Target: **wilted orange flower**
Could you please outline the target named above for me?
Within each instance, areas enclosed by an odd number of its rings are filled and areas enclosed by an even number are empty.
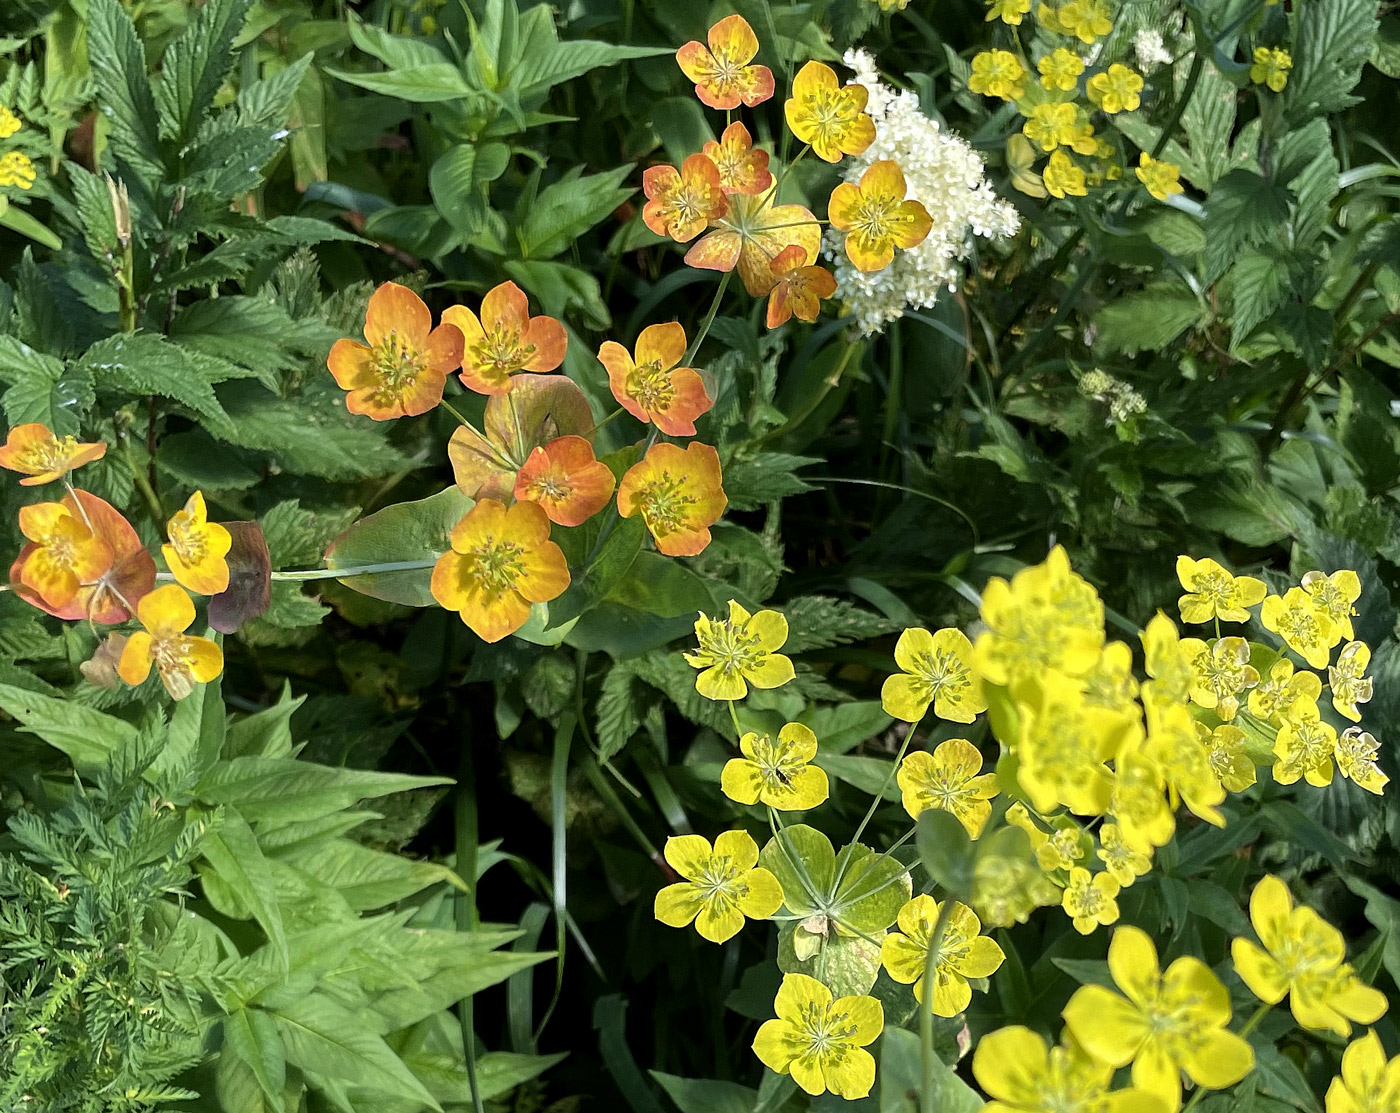
[[[64,620],[87,620],[100,624],[113,624],[125,621],[132,616],[127,604],[133,606],[154,587],[156,571],[150,552],[127,520],[110,504],[86,491],[70,490],[60,504],[68,514],[88,528],[96,539],[106,545],[111,554],[109,562],[91,579],[82,578],[78,592],[63,604],[49,603],[26,579],[28,566],[42,546],[32,539],[22,550],[10,568],[10,580],[17,595],[35,607]]]
[[[615,487],[615,479],[610,469],[596,458],[592,445],[584,437],[571,435],[558,438],[546,445],[535,448],[517,474],[513,495],[517,500],[538,503],[552,522],[565,526],[578,526],[608,504]]]
[[[895,246],[906,250],[923,242],[931,228],[931,218],[923,205],[917,200],[905,200],[906,182],[898,164],[891,160],[878,160],[862,174],[859,186],[844,182],[836,186],[829,198],[829,217],[833,228],[846,232],[845,249],[852,263],[861,271],[881,270],[893,261]]]
[[[103,457],[107,447],[105,443],[81,443],[71,436],[59,438],[44,425],[37,423],[27,423],[10,429],[6,443],[0,450],[0,467],[25,474],[27,477],[18,481],[25,486],[41,485],[57,479],[80,466]]]
[[[513,282],[507,281],[488,291],[481,304],[480,318],[464,305],[453,306],[443,312],[443,321],[458,327],[465,340],[461,369],[462,383],[476,392],[489,395],[509,393],[514,385],[512,376],[521,371],[550,372],[559,367],[565,356],[568,336],[559,321],[547,316],[530,317],[527,295]]]
[[[123,649],[117,671],[126,684],[135,686],[145,682],[153,663],[169,695],[180,701],[192,692],[196,683],[206,683],[219,675],[223,667],[223,651],[213,640],[184,634],[196,617],[194,604],[185,590],[176,584],[168,584],[145,595],[137,606],[137,616],[145,629],[130,636]]]
[[[858,155],[866,150],[874,140],[876,131],[873,121],[864,111],[868,97],[867,88],[857,84],[840,86],[833,70],[821,62],[809,61],[799,72],[793,82],[792,97],[785,103],[785,116],[790,129],[797,138],[810,144],[814,152],[826,162],[839,162],[843,154]]]
[[[704,550],[711,540],[709,528],[722,514],[727,502],[721,483],[722,477],[718,453],[712,446],[692,441],[684,450],[675,445],[663,442],[653,445],[642,459],[625,474],[618,488],[618,510],[624,518],[640,513],[660,552],[668,556],[693,556]]]
[[[724,194],[736,193],[750,195],[765,192],[774,180],[769,168],[769,156],[767,151],[753,146],[750,133],[742,123],[737,121],[727,126],[718,142],[712,140],[705,143],[701,150],[716,166]]]
[[[747,291],[756,298],[768,294],[775,281],[770,262],[786,248],[797,244],[804,252],[803,265],[816,259],[820,247],[821,228],[812,213],[801,205],[768,205],[772,192],[772,187],[762,195],[731,195],[728,211],[715,228],[689,249],[685,257],[686,265],[723,272],[737,269]]]
[[[709,410],[713,404],[698,373],[690,367],[676,367],[686,352],[686,338],[683,326],[673,322],[649,326],[642,331],[636,343],[635,360],[622,345],[612,341],[603,342],[597,356],[608,371],[611,391],[622,407],[639,420],[653,422],[663,433],[673,436],[693,436],[696,431],[693,420]]]
[[[216,595],[226,590],[229,582],[229,570],[226,558],[232,546],[232,536],[224,526],[208,521],[205,501],[201,492],[196,490],[187,501],[184,507],[169,520],[167,527],[169,543],[162,546],[162,553],[177,582],[189,590],[205,595]]]
[[[748,64],[758,52],[759,43],[750,25],[740,15],[731,15],[714,24],[707,33],[708,47],[696,41],[688,42],[677,51],[676,58],[684,74],[697,85],[695,91],[700,101],[711,108],[726,110],[737,108],[741,104],[752,107],[770,98],[774,91],[774,79],[769,67]]]
[[[440,403],[447,374],[460,366],[463,350],[462,333],[445,319],[433,329],[430,311],[418,295],[401,285],[387,281],[370,297],[363,331],[367,344],[348,338],[335,342],[326,362],[338,385],[348,392],[346,404],[348,411],[380,420],[423,414]]]
[[[72,602],[83,584],[95,582],[111,565],[112,549],[65,503],[39,503],[20,508],[18,518],[20,530],[31,543],[22,554],[21,583],[35,591],[50,607],[62,607]]]
[[[550,524],[544,510],[535,502],[519,502],[508,508],[494,499],[482,499],[458,522],[451,534],[451,549],[436,560],[429,590],[443,608],[458,612],[464,623],[486,642],[495,642],[520,628],[528,620],[532,604],[553,600],[569,586],[570,578],[564,554],[549,538]]]
[[[719,170],[706,154],[694,154],[685,159],[680,170],[668,165],[651,166],[643,173],[643,188],[647,200],[643,209],[643,219],[648,228],[659,235],[665,235],[680,243],[688,242],[700,233],[710,221],[717,219],[725,213],[727,206]]]
[[[833,295],[837,288],[837,282],[832,273],[820,266],[806,264],[807,252],[800,246],[792,245],[782,251],[771,261],[770,268],[775,282],[770,292],[766,322],[769,329],[777,327],[794,316],[809,322],[816,320],[820,312],[820,301]]]

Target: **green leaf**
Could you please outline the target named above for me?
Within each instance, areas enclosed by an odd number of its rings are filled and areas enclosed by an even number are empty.
[[[917,821],[916,844],[922,864],[932,879],[941,886],[953,897],[967,904],[972,890],[974,864],[974,849],[966,830],[958,819],[946,810],[929,808],[920,814]]]
[[[562,1061],[567,1053],[547,1055],[503,1052],[490,1052],[479,1057],[476,1066],[477,1093],[483,1101],[491,1101],[501,1097]],[[403,1052],[403,1060],[434,1094],[439,1100],[470,1106],[473,1100],[473,1091],[462,1055],[458,1052],[449,1055],[423,1050]]]
[[[234,807],[223,809],[221,823],[207,834],[200,844],[200,850],[209,868],[201,871],[205,880],[206,894],[224,915],[237,915],[240,909],[245,910],[261,926],[274,950],[284,966],[289,962],[289,956],[275,884],[255,835],[245,819]],[[240,908],[232,909],[227,901],[217,899],[221,886]],[[211,875],[218,881],[210,886]]]
[[[792,653],[869,640],[898,629],[900,624],[846,601],[826,596],[812,595],[792,599],[783,605],[782,611],[788,622],[789,636],[783,652]]]
[[[1098,332],[1096,347],[1105,353],[1163,349],[1188,329],[1203,322],[1208,312],[1197,297],[1186,287],[1172,283],[1162,283],[1149,286],[1140,291],[1119,296],[1103,308],[1094,319]]]
[[[395,34],[381,27],[363,20],[354,11],[348,11],[345,17],[352,42],[357,48],[379,60],[392,70],[447,62],[444,53],[430,42],[404,34]]]
[[[832,915],[838,925],[867,936],[881,932],[894,923],[900,909],[910,899],[911,883],[907,867],[894,856],[886,857],[861,844],[849,844],[836,857],[836,871],[842,881],[828,899]]]
[[[1271,316],[1284,302],[1289,286],[1289,271],[1279,253],[1267,245],[1263,248],[1245,250],[1230,271],[1234,302],[1231,348],[1236,348],[1260,322]]]
[[[1224,272],[1241,248],[1254,245],[1271,236],[1288,220],[1292,194],[1284,187],[1249,170],[1239,169],[1232,172],[1218,182],[1205,203],[1206,212],[1205,229],[1207,237],[1206,256],[1207,278],[1212,281]]]
[[[356,911],[374,910],[396,903],[434,884],[445,882],[465,892],[466,884],[446,867],[436,863],[412,860],[398,855],[364,846],[346,837],[297,846],[277,855],[277,859],[314,878],[318,884],[333,889]]]
[[[99,108],[108,121],[110,140],[114,152],[150,181],[159,180],[164,171],[159,135],[158,116],[143,46],[130,19],[119,0],[90,0],[88,7],[87,38],[89,60],[96,83]]]
[[[1188,139],[1192,156],[1201,170],[1192,181],[1200,189],[1209,191],[1218,177],[1228,172],[1231,165],[1229,143],[1235,122],[1237,89],[1213,64],[1205,62],[1195,92],[1182,114],[1181,123]]]
[[[665,1091],[682,1113],[751,1113],[757,1102],[757,1091],[733,1082],[704,1079],[688,1079],[652,1070],[648,1072]]]
[[[532,102],[541,100],[551,87],[600,67],[614,65],[622,61],[671,53],[666,47],[621,46],[593,40],[558,42],[552,6],[542,4],[531,8],[519,17],[518,44],[512,54],[517,60],[508,73],[509,86],[514,90],[523,104],[534,108]]]
[[[359,73],[326,67],[325,72],[331,76],[376,93],[414,103],[441,103],[470,96],[474,92],[456,66],[445,61],[412,66],[381,73]]]
[[[79,771],[89,773],[100,771],[113,758],[136,744],[138,733],[136,728],[125,721],[69,700],[54,698],[8,684],[0,684],[0,708],[15,719],[21,732],[35,735],[67,755]]]
[[[935,1109],[942,1113],[979,1113],[985,1103],[942,1058],[935,1055],[932,1066],[935,1091],[932,1095],[924,1095],[923,1063],[921,1041],[916,1032],[897,1028],[887,1028],[881,1042],[879,1068],[880,1113],[918,1113],[923,1109]]]
[[[256,1008],[240,1008],[231,1013],[222,1023],[223,1044],[220,1054],[233,1056],[245,1063],[252,1072],[265,1095],[276,1105],[281,1105],[286,1072],[282,1041],[274,1019],[268,1013]]]
[[[243,23],[250,0],[209,0],[194,16],[164,53],[156,93],[162,117],[176,122],[175,137],[182,145],[194,138],[232,63],[231,45]]]
[[[180,348],[154,333],[114,334],[92,345],[76,364],[76,370],[89,376],[106,392],[144,396],[153,394],[182,404],[201,417],[217,436],[233,432],[233,424],[214,393],[209,377],[201,372]]]
[[[454,485],[426,499],[390,506],[355,523],[333,541],[325,553],[326,567],[334,569],[360,567],[374,564],[434,561],[450,548],[450,532],[475,503]],[[375,598],[416,607],[436,606],[430,590],[431,565],[424,567],[342,577],[340,582],[356,591]]]
[[[582,176],[582,167],[576,168],[542,191],[533,203],[529,205],[516,229],[517,241],[522,258],[549,258],[564,252],[583,234],[605,218],[634,193],[634,189],[621,187],[621,183],[633,170],[629,164],[604,173]]]
[[[621,750],[641,726],[643,707],[636,688],[636,674],[625,664],[614,664],[600,685],[596,708],[597,717],[595,732],[599,760],[605,762]]]
[[[805,824],[792,824],[780,829],[761,850],[759,864],[777,876],[783,890],[785,908],[799,916],[809,916],[817,912],[832,888],[835,874],[835,851],[829,839],[819,831]]]
[[[1281,98],[1288,118],[1295,123],[1311,116],[1328,114],[1357,103],[1359,99],[1350,95],[1360,78],[1362,67],[1371,56],[1377,33],[1378,0],[1330,0],[1326,3],[1300,4],[1292,12],[1292,47],[1293,67]]]
[[[218,758],[224,744],[227,720],[221,689],[221,677],[211,682],[197,685],[192,693],[177,705],[171,717],[166,743],[151,766],[158,773],[179,771],[192,780],[210,767]]]
[[[507,260],[504,264],[505,271],[526,290],[538,298],[546,314],[561,319],[577,308],[587,325],[600,331],[608,328],[613,320],[602,295],[601,286],[597,278],[586,270],[567,262],[537,260]]]
[[[811,728],[818,738],[822,753],[841,754],[884,731],[894,721],[883,709],[879,701],[854,701],[830,707],[811,706],[798,716],[798,721]]]

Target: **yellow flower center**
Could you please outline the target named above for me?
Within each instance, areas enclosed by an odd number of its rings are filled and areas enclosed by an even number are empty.
[[[29,446],[18,456],[18,462],[21,469],[38,473],[62,469],[71,455],[77,450],[76,438],[67,435],[60,440],[56,439],[48,443],[37,443]]]
[[[792,780],[807,768],[807,762],[795,756],[790,746],[781,742],[776,743],[766,735],[760,735],[754,744],[751,764],[756,767],[763,782],[765,792],[773,794],[784,794],[793,792]]]
[[[626,387],[628,393],[648,412],[666,411],[670,406],[675,394],[670,374],[662,369],[660,360],[652,360],[636,365],[627,378]]]
[[[1292,724],[1285,757],[1281,764],[1282,769],[1301,773],[1310,768],[1318,767],[1330,762],[1334,747],[1333,740],[1319,720],[1304,720]]]
[[[169,531],[170,543],[184,564],[193,566],[203,563],[208,553],[208,532],[192,522],[191,518],[182,511],[171,520]]]
[[[866,243],[872,245],[895,234],[896,226],[902,222],[899,213],[901,199],[890,195],[874,195],[861,192],[858,199],[846,214],[851,223],[850,233]]]
[[[1285,641],[1304,646],[1317,646],[1324,643],[1321,627],[1315,615],[1300,607],[1294,606],[1280,613],[1278,617],[1278,631]]]
[[[471,565],[464,571],[464,577],[472,581],[477,589],[494,598],[498,598],[514,588],[524,570],[524,547],[515,542],[488,536],[467,555]]]
[[[1198,571],[1192,577],[1192,590],[1214,605],[1220,607],[1229,607],[1233,588],[1233,577],[1228,573],[1221,571]]]
[[[663,537],[683,527],[689,515],[689,510],[698,500],[694,495],[687,493],[685,479],[681,477],[672,477],[670,473],[663,471],[660,477],[640,488],[637,497],[645,522],[654,535]],[[727,621],[719,625],[729,626]]]
[[[806,1002],[801,1007],[800,1017],[796,1024],[799,1036],[807,1045],[802,1056],[828,1060],[841,1058],[854,1045],[852,1041],[857,1034],[857,1028],[850,1020],[849,1014],[818,1002]]]
[[[1314,605],[1335,621],[1339,621],[1349,616],[1351,612],[1351,606],[1337,586],[1327,579],[1322,579],[1311,585],[1309,591]]]
[[[371,350],[371,366],[378,383],[371,399],[377,406],[389,406],[401,400],[405,392],[412,389],[425,368],[424,356],[395,330],[391,330],[388,336]]]
[[[738,89],[744,81],[747,67],[726,49],[721,48],[712,52],[713,64],[709,69],[709,83],[720,96],[726,95]]]
[[[914,677],[919,690],[920,699],[929,701],[946,693],[946,698],[953,702],[961,701],[965,690],[971,687],[971,674],[965,663],[954,654],[936,649],[931,652],[922,652],[916,655],[914,662]]]
[[[719,668],[725,675],[741,675],[745,672],[757,669],[769,655],[760,645],[757,635],[748,633],[744,628],[727,619],[712,622],[707,633],[699,637],[699,656],[705,656],[713,667]]]
[[[476,365],[494,368],[497,372],[507,375],[522,368],[535,353],[535,346],[522,343],[521,335],[515,330],[505,326],[487,331],[484,338],[472,349]]]

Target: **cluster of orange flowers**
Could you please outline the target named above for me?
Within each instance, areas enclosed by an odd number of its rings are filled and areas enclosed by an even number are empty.
[[[131,686],[144,683],[154,665],[169,694],[178,701],[190,693],[196,683],[210,681],[223,670],[220,645],[210,639],[185,634],[197,615],[189,592],[213,596],[228,589],[231,534],[223,526],[208,521],[204,498],[198,490],[169,521],[162,553],[174,582],[156,588],[158,575],[153,557],[124,516],[103,499],[73,486],[68,473],[105,455],[105,443],[79,443],[73,436],[58,437],[42,424],[30,423],[13,428],[0,452],[0,467],[26,475],[19,483],[31,486],[61,481],[67,491],[60,501],[27,505],[19,511],[19,526],[27,542],[10,568],[10,586],[21,598],[49,614],[68,620],[86,620],[95,625],[118,625],[135,617],[143,628],[129,636],[113,635],[107,649],[119,677]]]

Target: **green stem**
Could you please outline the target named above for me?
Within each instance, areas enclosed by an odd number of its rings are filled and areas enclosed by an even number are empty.
[[[598,422],[583,435],[587,438],[591,438],[602,429],[625,412],[624,408],[619,406]]]
[[[476,900],[479,837],[473,752],[463,739],[454,801],[455,865],[458,874],[469,887],[467,892],[458,892],[455,901],[454,917],[457,930],[463,933],[473,932],[479,924]],[[472,995],[467,995],[458,1004],[459,1021],[470,1088],[476,1113],[484,1113],[484,1105],[478,1084]]]
[[[886,777],[851,839],[851,844],[856,844],[870,822],[884,797],[885,793],[897,775],[897,771],[907,751],[919,724],[914,722],[909,728]],[[851,856],[847,855],[833,883],[832,892],[838,891]]]
[[[925,961],[922,985],[924,998],[920,1010],[920,1036],[922,1077],[923,1081],[921,1106],[924,1113],[937,1113],[938,1086],[936,1079],[936,1052],[934,1046],[933,1013],[935,977],[942,942],[955,902],[946,894],[930,937]]]
[[[721,301],[733,274],[732,270],[724,273],[719,284],[706,316],[702,322],[701,327],[689,346],[681,361],[681,366],[690,366],[709,330],[715,318]]]

